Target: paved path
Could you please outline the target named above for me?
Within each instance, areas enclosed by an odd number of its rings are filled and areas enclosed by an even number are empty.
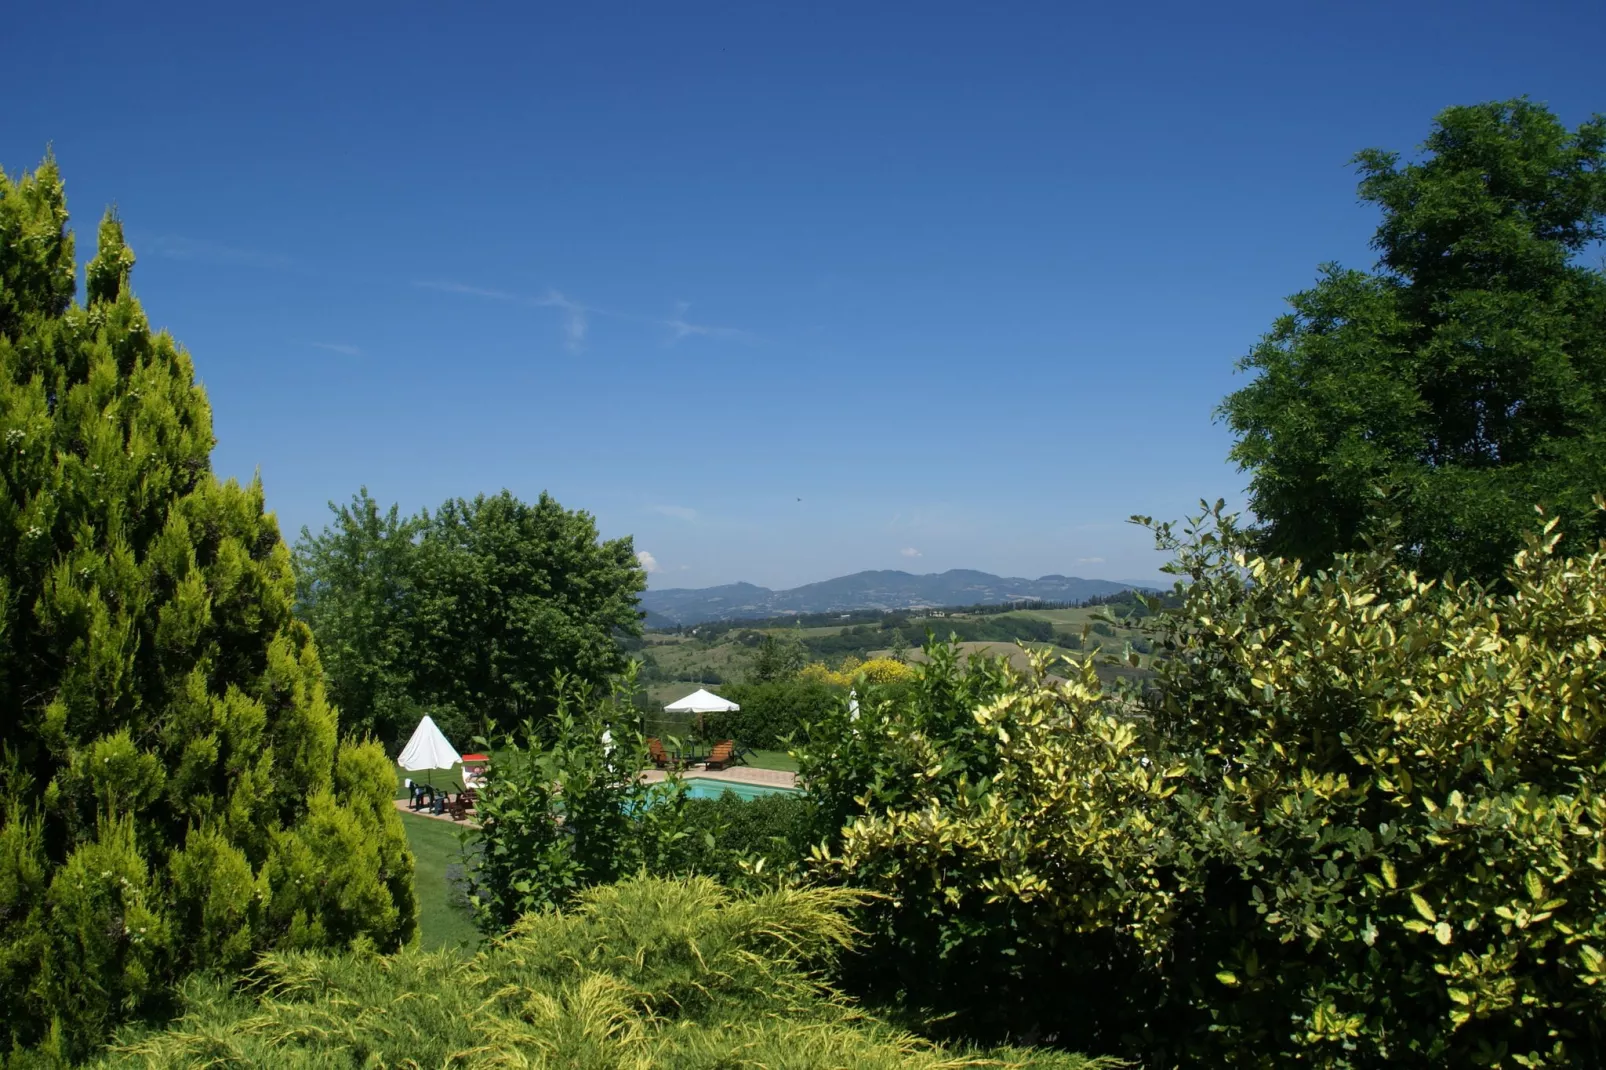
[[[435,820],[447,822],[459,826],[478,827],[478,822],[472,818],[468,818],[462,821],[456,821],[447,814],[432,814],[426,809],[414,810],[410,808],[408,799],[403,798],[393,800],[396,809],[404,814]]]
[[[738,766],[716,771],[707,771],[695,768],[683,771],[683,777],[792,789],[796,787],[796,774],[792,772]],[[658,782],[665,779],[666,774],[659,770],[647,770],[642,778],[648,782]]]

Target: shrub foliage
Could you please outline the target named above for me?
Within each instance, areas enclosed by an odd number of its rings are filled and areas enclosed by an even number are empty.
[[[841,879],[888,895],[871,913],[867,977],[912,1004],[958,1013],[954,1027],[1077,1037],[1158,1065],[1200,1062],[1252,1066],[1571,1066],[1606,1062],[1606,826],[1605,556],[1561,557],[1553,520],[1513,561],[1503,591],[1425,581],[1380,551],[1338,557],[1331,568],[1302,576],[1296,564],[1254,556],[1220,509],[1180,540],[1160,529],[1187,576],[1179,609],[1155,619],[1168,656],[1147,704],[1100,689],[1090,667],[1061,681],[1039,670],[986,687],[962,719],[914,702],[821,728],[804,765],[827,786],[841,758],[843,784],[869,784],[862,813],[818,861]]]
[[[680,869],[684,791],[678,780],[647,784],[638,774],[648,763],[645,739],[637,727],[637,713],[623,697],[634,685],[629,677],[614,694],[599,698],[586,682],[559,680],[555,713],[541,727],[529,722],[520,735],[506,737],[478,795],[479,833],[471,839],[471,872],[478,924],[489,933],[501,932],[527,912],[564,905],[590,886],[616,881],[643,868],[662,874]]]
[[[811,676],[793,676],[788,678],[733,685],[723,689],[723,695],[740,706],[740,710],[703,714],[700,733],[709,740],[733,739],[745,746],[762,749],[785,749],[788,739],[798,732],[802,726],[843,701],[845,690]]]
[[[130,1037],[103,1065],[146,1068],[392,1066],[716,1070],[851,1067],[867,1070],[933,1070],[973,1066],[1074,1069],[1099,1065],[1076,1056],[1007,1051],[964,1053],[940,1048],[871,1019],[821,981],[819,972],[852,938],[844,911],[857,897],[836,889],[776,890],[753,897],[736,897],[705,878],[680,881],[638,879],[590,890],[571,911],[534,913],[472,959],[459,952],[327,955],[281,952],[265,959],[255,999],[194,985],[186,1015],[165,1033]]]
[[[309,631],[293,619],[290,559],[258,484],[221,483],[211,473],[212,417],[187,353],[151,326],[128,286],[133,260],[116,217],[107,215],[87,271],[87,304],[74,304],[75,268],[61,179],[52,160],[15,182],[0,174],[0,711],[0,1000],[6,1025],[0,1042],[79,1052],[122,1017],[160,1008],[176,976],[198,968],[238,969],[265,948],[345,946],[360,938],[394,948],[413,933],[412,860],[391,801],[394,777],[376,746],[338,746],[335,711],[325,701],[318,658]]]

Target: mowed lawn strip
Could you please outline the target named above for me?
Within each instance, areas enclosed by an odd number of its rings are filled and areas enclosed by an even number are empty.
[[[788,752],[780,750],[753,750],[746,752],[745,765],[752,768],[796,772],[798,768],[797,762]],[[741,765],[732,767],[740,769]]]
[[[468,906],[459,899],[454,903],[454,891],[448,880],[448,866],[459,874],[463,863],[460,836],[462,826],[446,822],[404,813],[402,819],[415,860],[414,884],[418,905],[419,937],[422,948],[433,949],[458,945],[472,947],[478,944],[481,936],[473,923]]]

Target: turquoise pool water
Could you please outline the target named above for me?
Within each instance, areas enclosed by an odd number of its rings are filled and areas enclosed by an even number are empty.
[[[789,795],[800,794],[794,789],[732,782],[703,777],[689,777],[684,780],[687,787],[687,796],[691,798],[716,799],[728,791],[748,800],[775,795]]]

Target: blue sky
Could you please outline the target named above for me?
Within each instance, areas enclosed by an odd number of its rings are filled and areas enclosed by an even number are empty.
[[[14,175],[55,145],[86,256],[100,211],[116,202],[139,258],[134,283],[152,318],[191,349],[215,410],[220,474],[261,477],[288,536],[361,487],[410,509],[505,487],[528,499],[546,489],[653,556],[653,586],[701,586],[738,580],[785,587],[871,567],[1147,578],[1161,561],[1127,515],[1183,516],[1201,498],[1243,499],[1213,408],[1239,381],[1232,366],[1326,259],[1366,266],[1374,214],[1356,203],[1349,156],[1367,145],[1411,150],[1441,107],[1528,93],[1574,124],[1606,106],[1600,62],[1606,7],[1598,3],[1074,4],[417,4],[139,5],[111,18],[102,5],[28,4],[7,13],[0,165]]]

